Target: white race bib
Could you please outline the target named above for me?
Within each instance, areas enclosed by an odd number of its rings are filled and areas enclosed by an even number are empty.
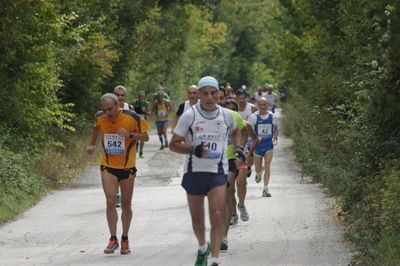
[[[166,111],[164,110],[159,110],[157,113],[158,117],[162,118],[166,117]]]
[[[124,154],[125,152],[125,137],[122,136],[118,134],[104,134],[104,144],[106,153],[112,155],[117,155]]]
[[[272,136],[272,125],[270,124],[258,124],[258,136],[263,137],[268,137]]]
[[[207,152],[206,159],[213,159],[218,158],[222,156],[222,154],[224,143],[222,139],[222,135],[218,133],[197,133],[196,136],[195,145],[204,144],[208,145],[208,149],[209,151]]]

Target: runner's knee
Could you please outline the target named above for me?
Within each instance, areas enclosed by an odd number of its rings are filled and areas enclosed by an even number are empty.
[[[221,219],[223,219],[223,212],[219,209],[214,209],[216,210],[211,210],[210,216],[211,214],[210,220],[212,225],[215,225],[221,222]]]
[[[116,195],[114,194],[112,195],[106,195],[106,202],[107,208],[115,208],[116,204]]]
[[[127,202],[123,201],[121,203],[121,207],[122,211],[132,211],[131,204],[131,202]]]

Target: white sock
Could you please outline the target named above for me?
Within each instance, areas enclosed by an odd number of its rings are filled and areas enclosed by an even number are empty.
[[[210,266],[211,265],[214,263],[220,264],[219,259],[214,257],[211,257],[211,259],[210,257],[208,261]]]
[[[205,245],[199,246],[199,250],[201,253],[205,253],[207,251],[207,247],[208,247],[207,243],[203,244]]]
[[[268,192],[269,191],[268,186],[264,186],[264,190]]]

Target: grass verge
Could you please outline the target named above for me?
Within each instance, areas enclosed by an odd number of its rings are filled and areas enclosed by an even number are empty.
[[[0,224],[4,223],[9,221],[22,212],[35,204],[45,195],[51,190],[61,188],[64,183],[69,181],[78,175],[87,165],[92,164],[99,158],[96,155],[90,156],[85,153],[85,149],[88,144],[89,138],[89,132],[73,135],[67,137],[64,147],[54,148],[44,151],[36,162],[32,162],[30,158],[27,154],[16,154],[0,146]]]

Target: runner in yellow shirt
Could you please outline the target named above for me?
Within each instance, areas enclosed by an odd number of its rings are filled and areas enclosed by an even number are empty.
[[[164,92],[162,91],[158,91],[157,97],[158,96],[157,100],[155,100],[152,107],[152,112],[156,115],[156,119],[155,123],[157,128],[157,132],[161,143],[160,151],[161,150],[168,147],[167,129],[168,125],[169,119],[168,117],[172,110],[172,106],[169,100],[165,99],[164,96]]]

